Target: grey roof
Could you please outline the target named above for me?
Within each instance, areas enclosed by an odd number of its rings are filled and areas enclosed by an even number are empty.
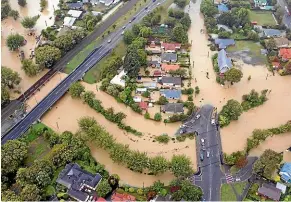
[[[165,83],[171,83],[175,85],[181,85],[182,81],[180,77],[162,77],[161,83],[162,81],[163,85]]]
[[[182,94],[181,91],[182,90],[175,90],[167,89],[163,89],[161,90],[160,91],[161,95],[165,96],[167,99],[180,99]]]
[[[75,8],[82,8],[83,7],[83,3],[81,2],[77,2],[75,3],[67,3],[68,7],[72,9]]]
[[[163,111],[167,112],[178,113],[183,113],[184,111],[183,107],[183,103],[169,103],[167,104],[162,107]]]
[[[230,58],[228,58],[226,53],[225,49],[223,49],[219,51],[218,54],[218,64],[220,73],[224,73],[229,70],[232,66],[232,63]]]
[[[176,62],[177,60],[177,54],[173,53],[163,53],[161,56],[162,61],[167,61]]]
[[[93,174],[81,169],[79,165],[74,163],[69,163],[71,164],[67,164],[65,168],[63,169],[59,175],[57,180],[55,181],[63,185],[69,189],[68,194],[77,199],[84,201],[86,198],[84,200],[85,194],[87,198],[87,194],[81,190],[83,186],[83,185],[95,188],[102,178],[100,174],[93,175]],[[80,197],[82,198],[77,198]]]
[[[267,36],[272,37],[281,36],[282,34],[283,33],[279,30],[275,29],[263,29],[264,35]]]
[[[215,44],[219,46],[220,49],[222,49],[226,48],[231,45],[235,45],[235,43],[234,39],[228,39],[216,38],[215,40]]]
[[[258,189],[258,193],[267,197],[273,200],[278,201],[280,200],[281,192],[281,190],[270,184],[265,183]]]

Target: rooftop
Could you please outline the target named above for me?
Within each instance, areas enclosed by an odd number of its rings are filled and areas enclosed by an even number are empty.
[[[286,191],[286,189],[288,187],[285,187],[287,186],[281,183],[277,182],[276,187],[278,190],[279,188],[284,195]]]
[[[172,51],[175,51],[176,49],[180,49],[181,45],[180,43],[162,43],[161,47],[162,46],[163,49],[164,47],[165,51],[170,51],[168,50]]]
[[[177,64],[170,64],[162,63],[161,66],[162,70],[167,71],[172,71],[170,70],[174,71],[179,69],[181,67]]]
[[[183,113],[184,111],[183,106],[184,108],[183,103],[169,103],[165,105],[162,107],[162,110],[166,112],[179,113]]]
[[[218,47],[221,49],[224,49],[231,45],[235,45],[235,43],[234,39],[228,39],[216,38],[215,40],[215,44],[219,46]]]
[[[291,162],[287,162],[289,163],[284,163],[284,164],[279,173],[280,174],[282,179],[287,182],[291,183]]]
[[[136,198],[134,196],[127,194],[114,193],[111,197],[111,201],[124,201],[128,202],[132,201],[136,201]]]
[[[72,17],[79,18],[81,15],[83,11],[75,10],[69,10],[68,13],[68,15],[71,15]]]
[[[277,201],[281,200],[280,199],[281,194],[281,190],[270,184],[265,183],[258,189],[258,193],[269,198],[270,199]]]
[[[225,49],[223,49],[219,51],[218,54],[218,64],[220,72],[220,73],[224,73],[229,70],[232,66],[232,64],[231,59],[227,57],[227,53],[226,53]]]
[[[282,32],[280,30],[276,29],[263,29],[264,35],[268,37],[272,37],[281,36],[282,34]]]
[[[181,85],[182,81],[180,77],[162,77],[161,83],[162,81],[163,84],[168,83],[170,83],[176,85]]]
[[[62,25],[69,27],[73,26],[74,22],[75,22],[76,18],[72,17],[65,17],[64,20],[64,24]]]
[[[124,70],[122,70],[119,74],[114,76],[114,77],[110,82],[111,84],[115,84],[119,85],[123,87],[125,87],[125,80],[123,78],[126,74]]]
[[[229,10],[228,6],[224,4],[219,4],[218,7],[218,11],[221,12],[228,12]]]
[[[164,53],[161,55],[162,61],[176,62],[177,60],[177,54],[173,53]]]
[[[177,99],[181,98],[181,90],[174,90],[167,89],[163,90],[160,90],[161,95],[169,99]]]
[[[291,59],[291,49],[287,48],[281,48],[279,51],[279,56],[283,58],[284,59]]]
[[[277,47],[288,46],[289,44],[289,40],[287,38],[283,37],[281,38],[277,38],[273,39],[275,40],[275,43]]]
[[[143,101],[139,103],[140,108],[144,110],[146,110],[148,107],[148,103]]]
[[[77,2],[75,3],[67,3],[68,7],[72,9],[77,8],[79,9],[83,7],[83,3],[81,2]]]

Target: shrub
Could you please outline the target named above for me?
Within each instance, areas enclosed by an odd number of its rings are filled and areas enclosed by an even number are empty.
[[[162,116],[161,113],[156,113],[154,116],[154,120],[157,121],[161,121],[162,120]]]
[[[134,103],[130,105],[131,109],[136,112],[140,114],[142,113],[142,109],[140,107],[137,103]]]
[[[141,94],[141,95],[146,98],[149,98],[150,96],[150,92],[148,91],[146,91]]]
[[[182,94],[190,95],[193,94],[194,90],[193,88],[187,88],[182,90]]]
[[[188,95],[187,101],[188,100],[189,101],[193,101],[193,96],[192,95]]]
[[[175,114],[171,116],[168,120],[169,123],[171,123],[185,120],[188,116],[184,114]]]
[[[145,120],[146,119],[150,119],[150,115],[147,111],[144,115]]]
[[[137,191],[137,192],[139,195],[143,195],[143,191],[140,187]]]
[[[130,193],[134,193],[135,192],[135,188],[131,187],[130,186],[129,191]]]
[[[163,96],[160,96],[158,101],[155,103],[159,105],[164,105],[168,103],[170,101],[166,100],[168,99]]]
[[[155,137],[155,140],[159,142],[159,143],[163,143],[167,144],[170,140],[170,137],[166,134],[162,134],[162,135]]]
[[[185,135],[181,135],[175,138],[180,142],[184,142],[186,140],[186,136]]]

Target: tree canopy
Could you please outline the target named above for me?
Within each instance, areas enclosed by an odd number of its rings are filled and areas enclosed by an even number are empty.
[[[112,189],[110,185],[106,180],[102,180],[98,185],[96,191],[99,197],[105,197]]]
[[[69,92],[72,98],[80,98],[82,93],[85,91],[85,87],[79,82],[76,82],[72,84],[69,89]]]
[[[157,156],[152,158],[151,158],[149,162],[149,171],[155,175],[157,175],[157,174],[166,172],[168,169],[169,165],[168,161],[163,157],[161,156]]]
[[[188,0],[174,0],[174,3],[178,5],[179,7],[183,9],[186,5],[187,1]]]
[[[18,4],[23,7],[27,4],[26,1],[27,0],[18,0]]]
[[[240,81],[243,76],[243,75],[242,71],[236,68],[232,68],[230,69],[226,72],[224,76],[225,76],[225,80],[231,82],[231,83],[236,82],[236,83]]]
[[[21,79],[18,72],[14,71],[11,69],[4,66],[2,66],[1,69],[1,83],[5,86],[9,87],[10,89],[14,88],[14,86],[19,84],[21,80]]]
[[[177,25],[173,28],[173,39],[178,42],[181,43],[187,43],[188,41],[188,35],[183,26],[184,25],[179,24],[175,24]]]
[[[20,195],[23,200],[26,201],[39,201],[41,198],[40,191],[37,187],[36,185],[31,185],[29,184],[25,186],[22,190]]]
[[[7,47],[8,45],[9,50],[14,51],[20,48],[20,46],[22,46],[25,39],[24,38],[24,37],[17,33],[15,34],[11,34],[7,37],[6,42]]]
[[[136,48],[134,47],[129,47],[127,50],[124,60],[124,68],[127,73],[128,76],[132,78],[137,76],[139,72],[141,64],[140,63],[140,57]]]
[[[191,166],[191,162],[189,158],[184,155],[175,155],[172,157],[171,164],[171,170],[176,177],[187,177],[193,174],[193,170]]]
[[[22,62],[22,68],[26,74],[27,75],[31,77],[37,75],[37,74],[40,70],[39,66],[35,64],[34,63],[31,59],[24,59]]]
[[[52,67],[55,62],[61,58],[61,53],[60,49],[57,48],[49,45],[47,45],[40,47],[36,48],[35,52],[35,56],[36,62],[37,64],[44,65],[44,66],[49,68]]]
[[[21,22],[21,23],[24,28],[31,29],[35,26],[37,21],[39,17],[40,16],[36,16],[32,17],[27,16],[25,17],[24,17],[22,21]]]

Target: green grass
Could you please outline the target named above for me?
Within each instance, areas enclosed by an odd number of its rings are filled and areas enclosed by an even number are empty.
[[[102,35],[101,35],[93,41],[86,47],[75,56],[66,66],[64,72],[68,74],[69,73],[73,71],[78,65],[82,63],[85,58],[99,45],[102,39]],[[114,30],[112,25],[107,29],[103,32],[104,37],[108,35],[108,31],[112,32],[113,31],[121,27],[126,23],[127,23],[128,19],[132,18],[136,13],[136,11],[140,9],[146,2],[142,1],[139,1],[133,8],[133,9],[128,12],[117,20],[114,24],[116,25],[116,28]],[[86,82],[89,81],[91,81],[87,83],[93,83],[97,82],[93,78],[92,76],[88,76],[88,74],[85,80]],[[98,29],[98,27],[102,26],[102,22],[101,24],[95,29]]]
[[[55,189],[52,185],[48,185],[50,186],[47,186],[45,190],[45,194],[47,197],[51,196],[55,194]]]
[[[230,168],[230,173],[233,174],[237,173],[237,172],[241,169],[237,168],[235,165]]]
[[[238,182],[240,183],[235,183],[234,186],[235,189],[240,196],[243,192],[244,187],[246,186],[247,182]]]
[[[174,1],[175,0],[167,0],[166,2],[162,4],[163,9],[160,10],[161,19],[161,23],[163,23],[168,17],[168,9]]]
[[[84,77],[84,81],[90,84],[96,83],[100,78],[100,67],[104,65],[105,65],[106,62],[111,55],[111,53],[103,58],[96,64],[86,73]],[[122,57],[125,56],[126,45],[122,40],[116,47],[113,51],[115,55]]]
[[[28,150],[28,156],[26,160],[25,159],[25,164],[27,165],[31,165],[35,160],[39,160],[45,157],[51,150],[51,149],[48,142],[45,140],[43,136],[39,136],[38,138],[31,142],[30,142]]]
[[[250,11],[250,19],[251,21],[255,21],[260,25],[276,25],[276,23],[272,15],[272,12],[270,11]]]
[[[248,49],[249,50],[252,57],[256,57],[259,58],[267,64],[267,60],[266,56],[262,55],[260,50],[264,48],[257,42],[257,43],[253,41],[236,41],[236,42],[235,46],[231,46],[226,49],[231,52],[234,51],[239,51]]]
[[[46,125],[42,123],[38,123],[33,125],[32,125],[30,129],[23,135],[23,139],[24,141],[29,143],[32,142],[39,137],[42,133],[39,131],[41,131],[45,128],[49,129],[47,130],[52,130],[46,126]]]
[[[230,184],[222,184],[221,189],[221,201],[237,201],[236,196],[232,189]]]

